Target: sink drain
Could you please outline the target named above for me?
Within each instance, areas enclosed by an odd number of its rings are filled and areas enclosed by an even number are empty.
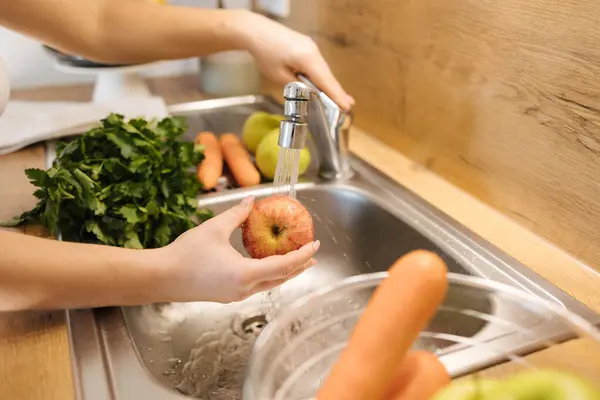
[[[246,319],[241,323],[241,331],[246,335],[251,335],[249,334],[257,335],[265,328],[268,323],[267,316],[263,315],[256,315]],[[289,327],[289,334],[294,335],[300,333],[301,327],[300,321],[293,321]]]
[[[258,315],[248,318],[242,322],[242,329],[244,333],[249,334],[258,334],[268,324],[267,319],[265,315]]]

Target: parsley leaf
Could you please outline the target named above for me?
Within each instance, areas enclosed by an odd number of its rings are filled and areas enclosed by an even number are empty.
[[[16,225],[29,222],[42,224],[54,235],[60,233],[64,240],[91,243],[98,243],[129,248],[155,248],[165,246],[187,230],[215,215],[208,209],[197,210],[196,196],[201,187],[194,172],[195,168],[204,158],[203,149],[177,139],[188,130],[184,120],[179,117],[169,117],[158,121],[139,118],[126,121],[122,115],[110,114],[97,125],[80,136],[57,144],[57,156],[51,168],[46,171],[39,169],[27,169],[25,173],[33,185],[38,188],[34,194],[39,200],[36,206],[15,219],[11,224]]]

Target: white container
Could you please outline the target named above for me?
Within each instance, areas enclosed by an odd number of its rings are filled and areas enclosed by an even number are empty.
[[[54,67],[58,70],[65,73],[81,75],[91,75],[96,77],[92,98],[92,102],[99,103],[130,97],[150,97],[151,93],[149,88],[141,75],[142,72],[160,64],[160,62],[156,62],[115,67],[94,67],[94,68],[74,66],[55,60]]]
[[[253,58],[248,51],[228,51],[210,55],[199,59],[200,77],[200,86],[202,91],[208,94],[220,96],[233,96],[255,94],[260,93],[260,75]]]

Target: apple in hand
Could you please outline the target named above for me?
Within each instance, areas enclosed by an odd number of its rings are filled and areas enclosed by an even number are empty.
[[[242,235],[243,245],[251,257],[259,259],[274,255],[282,255],[297,249],[314,240],[314,227],[311,215],[301,203],[293,197],[280,195],[274,195],[256,201],[247,219],[242,226]]]

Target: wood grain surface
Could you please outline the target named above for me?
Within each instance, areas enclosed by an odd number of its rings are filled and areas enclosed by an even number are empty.
[[[291,16],[284,23],[315,38],[335,74],[357,102],[355,111],[358,125],[423,165],[596,267],[600,267],[600,91],[600,2],[592,0],[504,0],[377,0],[292,0]]]
[[[65,316],[63,310],[54,312],[24,312],[4,314],[0,316],[0,399],[35,400],[39,399],[58,400],[67,400],[73,397],[72,379],[68,354],[69,350],[65,325]],[[5,221],[33,207],[36,200],[32,195],[34,188],[23,173],[23,169],[32,167],[45,168],[44,156],[45,151],[43,146],[37,145],[12,154],[0,156],[0,220]],[[40,229],[30,228],[25,233],[39,235],[43,235],[44,231]]]
[[[2,399],[35,400],[41,399],[56,400],[69,400],[74,397],[73,384],[69,355],[69,348],[64,311],[18,312],[0,315],[0,390]],[[24,173],[25,168],[45,168],[45,149],[43,145],[37,144],[7,155],[0,156],[0,220],[7,220],[33,207],[37,201],[32,192],[36,189],[30,183]],[[11,92],[11,99],[39,101],[47,100],[66,101],[85,101],[91,98],[91,87],[77,85],[60,88],[44,88]],[[45,230],[34,227],[20,229],[23,233],[45,236]]]

